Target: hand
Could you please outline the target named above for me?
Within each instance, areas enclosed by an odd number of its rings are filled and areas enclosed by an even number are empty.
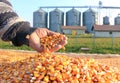
[[[53,35],[56,34],[54,35],[58,35],[61,33],[57,33],[49,30],[45,28],[38,28],[30,35],[29,40],[29,46],[38,52],[43,52],[44,50],[44,49],[40,42],[40,38],[47,36]],[[67,44],[67,39],[64,35],[63,37],[63,41],[51,49],[47,50],[47,52],[53,52],[57,51],[63,47],[63,46]]]

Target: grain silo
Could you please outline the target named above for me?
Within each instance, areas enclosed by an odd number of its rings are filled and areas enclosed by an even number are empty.
[[[34,12],[33,13],[33,27],[40,27],[47,28],[47,23],[48,13],[41,9],[38,10]]]
[[[115,17],[114,22],[115,25],[120,25],[120,16],[119,13],[117,17]]]
[[[50,12],[49,15],[49,29],[56,32],[60,32],[61,34],[62,30],[61,28],[64,24],[64,12],[63,12],[60,10],[56,8],[56,9]]]
[[[103,17],[103,25],[109,25],[110,24],[109,19],[109,18],[110,17],[107,16]]]
[[[83,13],[83,26],[86,26],[87,30],[85,30],[89,33],[93,32],[92,31],[92,27],[95,23],[96,25],[97,19],[97,13],[90,8],[86,11],[84,12]]]
[[[81,13],[77,10],[73,8],[74,9],[72,9],[67,12],[66,13],[66,25],[69,26],[80,26],[81,24]]]

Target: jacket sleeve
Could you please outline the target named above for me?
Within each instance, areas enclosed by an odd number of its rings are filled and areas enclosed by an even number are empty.
[[[34,28],[30,27],[30,26],[29,22],[25,21],[16,14],[18,13],[14,12],[14,11],[11,4],[8,0],[0,0],[0,38],[4,41],[12,41],[12,43],[16,46],[20,46],[24,44],[27,45],[29,45],[29,41],[27,40],[26,35],[30,34],[37,28]]]

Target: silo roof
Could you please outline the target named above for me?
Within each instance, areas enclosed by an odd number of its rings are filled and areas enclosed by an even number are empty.
[[[89,8],[89,9],[84,12],[84,13],[87,12],[95,12],[93,9]]]
[[[40,8],[41,9],[39,9],[34,12],[44,12],[45,14],[45,11],[44,10]],[[47,12],[46,11],[46,13],[47,13]]]
[[[52,11],[50,12],[63,12],[59,9],[57,8]]]
[[[115,18],[120,18],[120,16],[116,16]]]
[[[73,12],[79,12],[77,9],[73,8],[72,9],[67,12],[75,11]]]
[[[104,16],[104,18],[108,18],[108,16]]]

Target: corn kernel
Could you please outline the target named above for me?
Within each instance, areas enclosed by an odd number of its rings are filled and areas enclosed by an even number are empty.
[[[120,71],[116,69],[113,69],[108,66],[103,65],[93,60],[84,58],[84,59],[77,57],[70,57],[57,54],[47,53],[40,53],[42,54],[38,54],[33,57],[27,58],[23,60],[23,59],[19,61],[13,62],[5,62],[4,64],[0,64],[0,83],[49,83],[47,82],[52,83],[119,83],[120,81]],[[57,39],[56,37],[55,39]],[[13,59],[15,59],[14,57]]]
[[[44,82],[48,83],[49,81],[49,76],[45,76],[44,78]]]

